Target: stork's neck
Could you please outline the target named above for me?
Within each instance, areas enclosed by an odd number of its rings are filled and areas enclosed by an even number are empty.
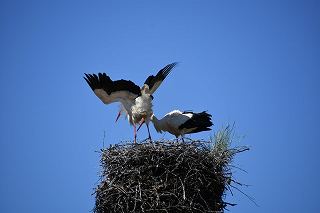
[[[151,120],[154,125],[155,128],[157,132],[162,133],[162,130],[164,130],[163,124],[162,120],[157,119],[157,118],[154,114],[151,116]]]

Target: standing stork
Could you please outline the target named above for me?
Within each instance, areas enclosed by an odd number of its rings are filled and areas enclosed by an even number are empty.
[[[174,135],[178,139],[179,135],[183,138],[185,134],[195,133],[203,131],[208,131],[212,129],[210,128],[213,124],[211,120],[212,116],[205,111],[199,113],[195,113],[191,111],[182,112],[178,110],[173,110],[165,115],[160,121],[154,114],[150,118],[157,132],[162,133],[162,131],[168,132]],[[139,130],[142,124],[141,124],[138,129]]]
[[[175,63],[168,64],[157,73],[156,76],[150,75],[146,80],[141,88],[131,81],[129,80],[122,80],[124,79],[113,81],[106,73],[90,74],[85,74],[84,78],[90,87],[99,99],[105,104],[109,104],[115,102],[120,102],[122,105],[122,109],[126,112],[128,119],[129,123],[134,126],[134,140],[135,144],[137,135],[136,126],[139,123],[146,123],[150,141],[151,137],[149,127],[150,118],[153,113],[152,108],[152,101],[153,97],[152,95],[171,71],[177,64],[177,62],[173,62]],[[120,111],[117,118],[118,119],[122,111]]]

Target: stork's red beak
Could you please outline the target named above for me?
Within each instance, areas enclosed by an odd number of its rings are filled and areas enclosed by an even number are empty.
[[[121,111],[120,110],[118,114],[115,122],[119,121],[118,120],[121,115]]]
[[[145,122],[145,118],[143,116],[140,123],[140,124],[137,130],[138,132],[141,127]]]

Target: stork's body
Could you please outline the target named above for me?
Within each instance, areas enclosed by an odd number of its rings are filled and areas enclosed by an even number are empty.
[[[150,140],[151,138],[148,123],[149,125],[150,118],[153,113],[152,108],[152,95],[160,85],[165,78],[176,65],[178,63],[173,63],[166,66],[158,72],[156,76],[150,75],[146,80],[144,84],[141,88],[135,84],[131,81],[120,79],[122,80],[112,81],[111,78],[104,73],[94,74],[85,74],[85,79],[89,85],[96,95],[103,103],[108,104],[115,102],[120,102],[124,111],[127,115],[129,123],[134,126],[134,140],[136,143],[136,125],[141,122],[145,122],[147,126]]]
[[[157,132],[161,133],[164,131],[168,132],[174,135],[175,135],[177,139],[180,135],[183,139],[184,134],[196,133],[198,132],[211,130],[211,128],[210,128],[213,124],[211,121],[211,115],[204,111],[200,113],[195,113],[190,111],[184,112],[182,112],[178,110],[172,110],[174,111],[167,113],[161,120],[157,119],[155,115],[151,115],[151,121],[152,121]]]

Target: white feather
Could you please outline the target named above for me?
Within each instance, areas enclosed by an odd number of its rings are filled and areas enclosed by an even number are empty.
[[[119,102],[126,101],[130,100],[132,102],[134,101],[137,96],[137,95],[128,91],[119,91],[113,92],[109,95],[108,96],[107,92],[102,89],[95,89],[94,92],[99,99],[102,100],[103,103],[108,104],[115,102]]]
[[[135,103],[131,108],[133,120],[134,123],[139,123],[141,120],[144,115],[145,117],[145,121],[147,124],[150,120],[151,115],[153,114],[152,107],[152,99],[150,95],[148,94],[142,94],[142,95],[138,97],[135,99]]]
[[[152,121],[157,132],[167,131],[168,132],[176,136],[177,137],[186,133],[186,131],[184,130],[179,129],[179,126],[186,122],[187,121],[192,118],[192,113],[183,114],[181,111],[177,110],[173,110],[165,115],[162,119],[158,120],[154,115],[152,116],[151,117],[151,121]]]
[[[212,116],[204,112],[200,113],[186,112],[182,112],[178,110],[173,110],[165,115],[161,120],[157,119],[154,114],[151,117],[151,121],[153,122],[154,126],[157,131],[158,132],[162,133],[162,131],[166,131],[174,135],[178,138],[180,136],[184,137],[183,136],[188,133],[193,133],[202,131],[206,131],[210,130],[209,126],[212,126],[211,117]],[[199,117],[193,117],[197,115]],[[188,121],[192,120],[192,122]]]

